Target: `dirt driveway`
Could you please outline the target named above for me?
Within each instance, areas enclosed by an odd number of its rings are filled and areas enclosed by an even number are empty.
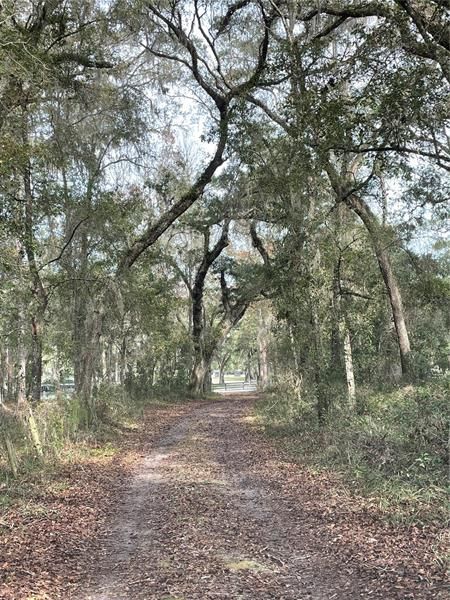
[[[441,587],[408,567],[407,532],[395,531],[380,524],[337,490],[330,490],[320,476],[312,476],[276,452],[273,445],[264,439],[253,424],[251,397],[228,397],[221,401],[196,406],[180,418],[147,453],[137,468],[101,541],[99,556],[94,557],[89,581],[84,583],[75,596],[84,600],[154,599],[162,600],[253,599],[302,600],[428,598],[445,597]],[[398,555],[386,561],[386,544],[395,552],[398,547]],[[417,552],[426,552],[426,539],[416,547]]]

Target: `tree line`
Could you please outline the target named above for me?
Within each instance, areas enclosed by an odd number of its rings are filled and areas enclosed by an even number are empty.
[[[333,396],[330,387],[343,385],[348,403],[354,405],[359,387],[391,380],[411,383],[448,369],[448,244],[445,240],[450,168],[449,119],[450,7],[446,0],[371,0],[298,2],[294,0],[111,2],[43,0],[16,2],[7,0],[0,6],[0,332],[0,388],[2,403],[39,402],[45,377],[61,383],[70,376],[92,422],[97,419],[99,387],[117,384],[133,393],[177,385],[198,394],[210,390],[210,369],[238,356],[249,376],[257,372],[261,388],[289,381],[300,394],[312,389],[318,420],[325,421]]]

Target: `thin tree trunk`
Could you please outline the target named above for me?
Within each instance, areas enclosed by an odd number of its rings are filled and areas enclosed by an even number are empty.
[[[246,382],[250,382],[252,378],[252,357],[250,352],[247,353],[245,372],[245,380]]]
[[[325,355],[321,324],[318,308],[317,297],[313,294],[314,290],[314,284],[310,283],[308,292],[309,298],[311,320],[312,330],[314,365],[313,369],[316,388],[317,406],[317,412],[319,424],[324,424],[328,411],[330,403],[330,399],[324,385],[325,381]],[[314,248],[309,269],[310,277],[315,272],[320,269],[320,264],[321,258],[319,248]],[[310,213],[313,214],[313,201],[310,206]]]
[[[23,241],[28,263],[31,279],[33,296],[31,322],[31,351],[29,359],[31,364],[30,377],[29,395],[34,402],[38,402],[41,396],[42,374],[42,358],[44,317],[48,302],[48,296],[41,279],[35,256],[35,244],[33,227],[34,213],[34,201],[31,184],[31,167],[29,163],[25,166],[23,178],[25,201],[25,220]],[[26,124],[24,124],[24,143],[28,142],[26,131]]]
[[[122,386],[125,384],[127,364],[127,343],[126,336],[123,336],[120,352],[120,385]]]
[[[14,358],[12,348],[8,346],[7,348],[6,361],[6,374],[7,378],[6,387],[6,397],[9,402],[13,401],[15,397],[15,388],[14,365]]]
[[[289,338],[291,347],[291,351],[294,359],[294,364],[296,375],[298,378],[300,375],[300,358],[298,353],[297,346],[292,325],[293,324],[289,324],[288,326],[289,334]]]
[[[0,404],[2,404],[6,401],[7,395],[7,348],[5,347],[0,350]]]
[[[29,405],[26,417],[26,422],[30,433],[30,437],[38,457],[43,457],[43,451],[41,439],[38,426],[31,408]]]
[[[26,401],[27,360],[27,347],[26,349],[24,330],[25,318],[22,307],[20,307],[18,318],[20,325],[20,331],[17,346],[17,356],[16,381],[15,389],[16,393],[16,400],[18,406],[23,405]]]
[[[335,265],[333,276],[333,288],[331,312],[331,332],[330,347],[331,360],[330,369],[332,378],[336,378],[340,380],[342,375],[341,344],[340,327],[341,315],[340,280],[340,261],[338,260]]]
[[[16,394],[16,400],[18,405],[25,403],[26,399],[26,368],[27,358],[26,351],[25,347],[21,344],[19,351],[19,356],[17,377]]]
[[[389,256],[385,249],[380,249],[377,255],[378,261],[388,293],[391,306],[394,323],[397,335],[402,370],[402,374],[406,376],[410,374],[410,356],[411,348],[405,320],[404,311],[401,294],[398,284],[391,267]]]
[[[83,383],[83,365],[82,361],[85,350],[86,342],[86,324],[87,318],[88,298],[85,287],[76,283],[73,290],[73,341],[73,359],[75,388],[77,393],[82,393]],[[88,236],[85,226],[81,232],[81,238],[78,252],[79,268],[73,271],[71,275],[75,275],[82,280],[87,279],[88,269],[88,249],[89,245]],[[85,209],[89,211],[90,201],[90,197],[85,200]]]
[[[107,353],[104,340],[102,340],[101,364],[101,377],[103,381],[107,381],[108,374]]]
[[[147,371],[148,375],[148,384],[150,388],[153,388],[155,383],[155,377],[156,361],[152,360],[151,360]]]
[[[353,357],[352,350],[350,333],[348,327],[344,323],[343,347],[344,353],[344,362],[348,395],[348,399],[349,405],[353,408],[355,405],[356,388],[355,383],[353,363]]]
[[[8,459],[9,464],[14,477],[17,477],[18,471],[18,460],[16,451],[14,446],[10,438],[6,432],[4,435],[4,440],[6,448]]]
[[[82,372],[81,395],[83,403],[87,409],[88,425],[91,426],[95,424],[97,420],[96,399],[94,393],[94,378],[100,358],[100,339],[103,321],[103,311],[93,307],[88,312],[86,341],[82,357]]]
[[[269,368],[268,345],[269,325],[267,320],[263,314],[262,310],[260,308],[259,315],[259,327],[257,339],[258,345],[258,361],[259,367],[258,384],[261,389],[265,389],[269,384],[270,377]]]
[[[263,390],[268,386],[269,382],[269,377],[268,354],[267,341],[262,337],[260,337],[259,342],[259,375],[258,379],[259,381],[259,385]]]
[[[313,332],[314,354],[314,377],[316,386],[317,400],[317,411],[318,419],[320,424],[324,424],[329,408],[329,400],[324,390],[324,374],[323,363],[324,359],[323,342],[320,327],[320,323],[316,307],[313,300],[311,298],[311,320]]]
[[[220,384],[224,384],[224,375],[226,366],[230,358],[230,353],[224,353],[219,360],[219,382]]]
[[[118,385],[120,382],[120,365],[119,354],[118,352],[115,348],[113,352],[114,373],[114,384]]]
[[[34,402],[38,402],[41,397],[42,374],[43,370],[43,343],[42,339],[43,321],[42,315],[33,315],[31,319],[31,351],[30,355],[31,371],[30,390],[28,394]]]
[[[114,356],[113,351],[112,340],[108,340],[106,351],[107,359],[107,371],[106,375],[108,384],[111,384],[115,382],[115,373]]]

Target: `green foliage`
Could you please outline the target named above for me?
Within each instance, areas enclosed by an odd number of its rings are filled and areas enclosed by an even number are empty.
[[[95,418],[85,407],[94,405],[98,423],[115,424],[147,400],[167,391],[182,395],[201,353],[203,377],[211,363],[245,369],[248,377],[270,378],[274,390],[265,409],[271,421],[293,431],[304,425],[305,440],[329,438],[328,457],[339,462],[342,453],[355,468],[382,476],[419,480],[425,464],[437,471],[442,451],[431,430],[441,431],[443,411],[433,377],[449,370],[449,251],[445,238],[448,215],[448,61],[439,28],[445,24],[445,10],[436,3],[431,21],[423,1],[409,14],[398,2],[370,4],[380,15],[367,20],[336,16],[335,27],[324,13],[311,20],[307,3],[241,2],[203,2],[192,28],[192,2],[158,3],[158,11],[143,2],[3,2],[0,6],[0,338],[0,401],[6,404],[4,429],[21,458],[33,455],[29,424],[14,408],[41,375],[56,385],[69,376],[82,396],[35,405],[34,449],[43,448],[44,459],[80,435]],[[408,377],[424,384],[412,393],[386,392],[386,387],[400,381],[399,322],[406,322],[412,349],[403,363],[413,366]],[[231,221],[226,243],[210,268],[193,310],[195,277],[227,221]],[[350,370],[357,386],[358,411],[348,408]],[[412,465],[394,469],[396,453],[409,459]],[[411,13],[422,14],[420,37]],[[430,389],[430,401],[421,406],[418,396]],[[260,36],[271,28],[266,52]],[[225,148],[213,146],[226,131]],[[140,257],[129,266],[130,248]],[[194,341],[193,314],[200,330]],[[327,3],[316,2],[319,13]],[[392,276],[386,283],[386,264]]]
[[[134,427],[136,422],[140,421],[145,407],[152,403],[180,402],[184,397],[179,386],[169,390],[162,387],[145,396],[141,389],[137,395],[120,386],[103,384],[96,392],[97,420],[93,426],[86,406],[78,396],[64,396],[42,401],[31,410],[42,448],[42,456],[38,454],[32,438],[28,416],[30,407],[26,406],[14,411],[8,408],[0,408],[0,480],[12,476],[12,467],[7,450],[6,440],[10,440],[17,458],[18,478],[22,477],[28,470],[41,469],[46,465],[50,465],[69,452],[71,447],[75,448],[87,444],[95,443],[95,439],[106,439],[119,434],[126,427]]]
[[[326,424],[319,427],[314,408],[314,399],[306,392],[299,397],[291,385],[267,393],[258,405],[258,411],[268,432],[279,439],[299,460],[308,464],[341,472],[350,485],[374,498],[397,517],[421,521],[446,518],[445,502],[449,461],[448,448],[450,378],[440,378],[425,385],[411,386],[380,392],[361,390],[357,399],[357,412],[350,410],[346,402],[344,390],[330,388],[329,392],[335,395]]]

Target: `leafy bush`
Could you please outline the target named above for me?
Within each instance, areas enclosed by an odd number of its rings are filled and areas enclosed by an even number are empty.
[[[341,389],[337,389],[334,395],[327,421],[322,427],[318,425],[314,407],[314,394],[304,393],[300,402],[291,389],[271,390],[260,402],[258,409],[269,433],[283,437],[289,449],[306,462],[337,470],[346,475],[348,479],[363,489],[403,508],[420,519],[445,514],[444,502],[448,463],[448,438],[450,378],[440,378],[425,385],[404,387],[385,392],[367,390],[359,393],[356,410],[351,411]]]

